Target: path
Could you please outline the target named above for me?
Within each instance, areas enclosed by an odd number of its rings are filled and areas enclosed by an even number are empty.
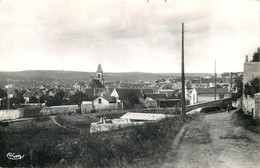
[[[55,118],[57,116],[50,116],[52,119],[54,123],[55,124],[60,127],[67,129],[71,129],[69,128],[68,128],[64,126],[63,126],[57,122]]]
[[[239,126],[235,126],[231,119],[231,114],[223,112],[224,113],[209,114],[205,116],[205,118],[200,121],[194,121],[188,124],[188,128],[183,137],[177,150],[176,148],[176,144],[173,143],[171,150],[166,154],[166,158],[163,163],[164,164],[158,167],[175,168],[187,168],[185,167],[194,168],[234,168],[232,167],[241,168],[255,168],[260,167],[260,136],[253,133]]]

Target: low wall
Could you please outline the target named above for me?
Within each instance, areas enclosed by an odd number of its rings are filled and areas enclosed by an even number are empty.
[[[133,122],[129,123],[119,123],[103,124],[91,124],[90,129],[90,133],[102,132],[107,131],[114,130],[122,128],[130,127],[133,126],[144,125],[144,122]]]
[[[78,105],[69,105],[65,106],[55,106],[47,107],[43,107],[40,112],[42,116],[43,115],[50,115],[63,114],[74,113],[78,111]]]
[[[15,131],[19,131],[30,130],[38,128],[53,128],[58,126],[56,125],[55,125],[50,117],[44,116],[46,117],[36,118],[26,118],[13,120],[7,121],[1,121],[0,124],[0,131],[9,132]]]
[[[118,105],[116,102],[115,104],[103,105],[94,105],[94,109],[97,110],[111,110],[118,109]]]
[[[0,121],[7,120],[22,118],[23,118],[24,114],[23,110],[21,109],[9,109],[7,110],[0,110]]]
[[[247,97],[243,97],[243,107],[242,105],[244,113],[247,114],[253,114],[255,109],[255,102],[254,98],[249,97],[245,98]]]
[[[225,98],[223,99],[219,99],[221,100],[212,101],[203,103],[193,104],[195,105],[190,105],[186,106],[186,112],[199,108],[206,107],[219,106],[221,108],[226,108],[227,105],[232,102],[231,99],[232,98]]]

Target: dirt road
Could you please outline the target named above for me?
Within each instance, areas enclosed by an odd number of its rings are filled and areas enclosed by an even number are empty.
[[[172,147],[168,151],[162,165],[157,165],[158,167],[183,168],[253,168],[260,168],[260,136],[253,133],[241,127],[237,126],[232,122],[231,115],[225,112],[221,113],[211,114],[205,115],[204,119],[193,121],[188,123],[183,134],[183,136],[179,142],[178,147],[173,143]]]

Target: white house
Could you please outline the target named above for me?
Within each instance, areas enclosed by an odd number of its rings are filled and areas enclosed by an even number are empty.
[[[118,102],[117,104],[114,98],[113,100],[113,97],[104,96],[101,96],[97,97],[97,98],[93,100],[93,105],[94,109],[99,110],[107,110],[118,109]]]
[[[191,105],[195,104],[200,103],[206,102],[213,101],[215,100],[215,88],[194,88],[191,93],[190,102]],[[227,91],[229,90],[226,88],[216,88],[216,101],[217,100],[225,98],[231,98],[231,93]]]

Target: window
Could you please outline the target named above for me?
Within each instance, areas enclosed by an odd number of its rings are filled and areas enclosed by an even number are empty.
[[[101,78],[99,73],[98,75],[98,79],[100,79]]]
[[[98,101],[100,105],[102,101],[101,99],[101,97]]]

